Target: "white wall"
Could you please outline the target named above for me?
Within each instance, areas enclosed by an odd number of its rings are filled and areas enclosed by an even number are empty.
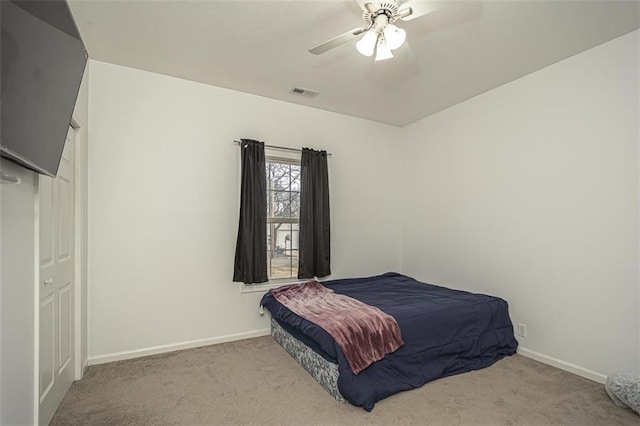
[[[90,86],[89,218],[89,357],[95,362],[155,347],[235,336],[249,336],[268,329],[267,317],[257,316],[260,293],[240,293],[240,284],[231,282],[238,219],[240,151],[233,141],[246,136],[280,146],[324,148],[333,153],[329,160],[332,216],[332,262],[333,278],[374,274],[399,269],[399,183],[397,128],[296,105],[106,63],[92,62]]]
[[[37,189],[37,175],[4,159],[0,159],[0,169],[6,174],[20,178],[22,182],[18,184],[0,184],[0,362],[0,425],[24,425],[33,424],[35,399],[35,379],[37,372],[35,365],[35,259],[35,204]]]
[[[639,342],[638,218],[639,180],[639,31],[635,31],[427,118],[403,130],[407,132],[406,156],[402,168],[404,172],[402,262],[403,272],[429,282],[498,295],[509,301],[513,322],[528,324],[528,338],[519,340],[522,347],[602,375],[640,367]]]

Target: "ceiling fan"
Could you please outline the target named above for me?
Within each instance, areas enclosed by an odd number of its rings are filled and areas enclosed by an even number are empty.
[[[385,0],[379,1],[367,0],[364,4],[359,3],[363,9],[362,17],[366,26],[353,29],[326,41],[308,51],[315,55],[320,55],[359,36],[364,34],[356,45],[357,51],[366,56],[371,56],[376,53],[375,61],[379,61],[389,59],[393,57],[392,51],[402,46],[406,38],[406,31],[393,24],[399,20],[408,21],[428,14],[443,7],[442,4],[427,1],[413,0],[401,5],[399,0]]]

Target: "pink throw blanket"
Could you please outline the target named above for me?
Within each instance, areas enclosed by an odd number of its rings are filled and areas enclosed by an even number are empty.
[[[315,281],[310,281],[303,284],[295,284],[270,290],[271,294],[282,304],[294,313],[324,329],[333,337],[342,350],[354,374],[358,374],[374,362],[380,360],[387,354],[393,352],[403,345],[399,325],[393,317],[374,307],[344,295],[338,294]]]

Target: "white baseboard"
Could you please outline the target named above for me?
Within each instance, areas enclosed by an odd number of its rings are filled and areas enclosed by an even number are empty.
[[[518,354],[555,367],[602,384],[606,383],[607,376],[603,374],[589,370],[585,368],[548,356],[531,350],[520,346],[517,350]]]
[[[187,349],[265,336],[270,334],[270,329],[263,329],[242,333],[212,338],[194,340],[175,344],[165,345],[130,351],[125,351],[111,354],[88,357],[83,364],[83,372],[90,365],[97,365],[117,361],[130,359]],[[606,375],[539,353],[521,346],[516,350],[518,354],[555,367],[602,384],[606,382]]]
[[[263,329],[242,333],[212,338],[200,339],[174,344],[165,345],[136,350],[119,352],[111,354],[101,355],[88,358],[88,365],[97,365],[117,361],[130,359],[169,352],[229,342],[270,335],[270,329]]]
[[[89,364],[89,359],[87,358],[85,358],[82,365],[82,376],[84,377],[87,368]]]

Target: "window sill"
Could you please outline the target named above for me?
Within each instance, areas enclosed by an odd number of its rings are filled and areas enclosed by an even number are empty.
[[[294,278],[290,279],[275,280],[266,283],[258,284],[253,284],[249,285],[240,283],[240,293],[255,293],[260,292],[264,293],[271,289],[287,285],[304,283],[309,280],[301,280]]]

